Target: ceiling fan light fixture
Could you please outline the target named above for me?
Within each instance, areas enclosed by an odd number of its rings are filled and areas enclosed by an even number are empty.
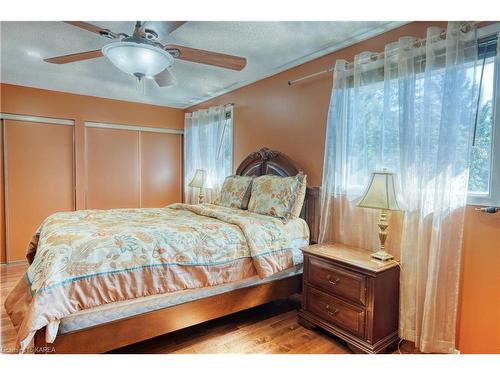
[[[102,48],[102,53],[119,69],[126,73],[137,76],[153,77],[172,65],[174,60],[171,54],[159,47],[144,43],[128,42],[120,41],[108,44]]]

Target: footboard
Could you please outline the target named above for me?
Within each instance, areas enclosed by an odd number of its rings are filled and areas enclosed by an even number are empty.
[[[36,332],[35,339],[35,347],[34,352],[38,354],[89,353],[102,353],[194,325],[244,310],[276,300],[285,299],[292,295],[301,291],[302,274],[290,277],[240,289],[209,297],[130,317],[59,335],[53,344],[45,343],[45,328]]]

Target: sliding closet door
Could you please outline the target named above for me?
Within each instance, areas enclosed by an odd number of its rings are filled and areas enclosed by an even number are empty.
[[[86,127],[86,205],[88,209],[135,208],[140,207],[139,158],[139,131]]]
[[[152,132],[141,132],[141,207],[162,207],[172,203],[182,202],[182,136],[177,134],[160,133]]]
[[[4,120],[4,156],[5,204],[7,261],[11,262],[25,259],[26,250],[33,234],[45,218],[51,214],[60,211],[70,211],[74,209],[73,144],[73,125],[61,125],[8,120]]]

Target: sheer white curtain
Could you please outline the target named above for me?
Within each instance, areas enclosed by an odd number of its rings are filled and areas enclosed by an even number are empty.
[[[383,58],[375,59],[373,53],[365,52],[355,57],[353,67],[348,69],[345,61],[337,61],[328,120],[323,175],[320,241],[333,241],[374,249],[378,246],[376,226],[378,211],[358,208],[355,204],[372,171],[385,167],[399,175],[399,189],[406,208],[405,212],[392,215],[388,248],[401,262],[401,287],[400,336],[415,343],[424,352],[454,352],[463,223],[467,194],[469,162],[478,88],[476,31],[471,24],[450,22],[446,30],[433,27],[428,29],[426,43],[419,43],[415,37],[405,37],[386,46]]]
[[[233,111],[232,106],[217,106],[185,114],[184,143],[184,199],[186,203],[198,203],[199,189],[188,186],[197,169],[205,169],[205,203],[213,202],[220,190],[226,176],[232,174],[232,152],[233,148],[232,141],[232,125]]]

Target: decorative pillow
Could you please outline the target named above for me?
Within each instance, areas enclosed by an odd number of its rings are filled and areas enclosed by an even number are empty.
[[[302,177],[300,183],[299,181],[299,185],[291,211],[291,216],[292,218],[296,218],[300,217],[300,216],[305,198],[307,187],[307,175],[300,173],[301,174],[297,175]]]
[[[232,175],[227,177],[226,178],[222,187],[221,192],[213,204],[232,208],[247,209],[249,199],[250,195],[253,177]]]
[[[304,197],[301,202],[297,198],[300,193],[299,191],[305,183],[305,174],[299,174],[292,177],[283,177],[272,175],[266,175],[255,178],[252,184],[252,190],[248,210],[256,213],[268,215],[288,220],[289,218],[293,217],[297,210],[300,213]],[[297,207],[294,206],[297,202]]]

